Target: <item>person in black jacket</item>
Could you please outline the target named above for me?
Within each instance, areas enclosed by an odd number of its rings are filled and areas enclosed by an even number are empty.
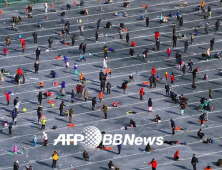
[[[192,72],[193,61],[191,60],[190,59],[188,63],[189,73]]]
[[[175,133],[175,123],[171,118],[170,120],[171,122],[172,134],[173,136]]]
[[[33,33],[34,43],[37,43],[37,33],[35,32]]]
[[[217,20],[215,24],[215,28],[216,26],[215,31],[216,32],[217,32],[219,28],[220,24],[219,20]]]
[[[18,159],[15,163],[14,161],[13,170],[19,170],[19,166],[20,168],[19,164]]]
[[[211,41],[210,39],[210,49],[212,52],[214,44],[215,40],[214,37]]]
[[[39,93],[38,97],[37,95],[39,103],[41,106],[42,98],[42,92],[39,92]]]
[[[110,94],[111,87],[112,87],[109,81],[108,81],[106,85],[107,90],[107,94]]]
[[[128,47],[129,43],[129,33],[127,33],[126,36],[126,44]]]
[[[39,60],[40,52],[41,54],[40,48],[37,48],[36,51],[36,60]]]
[[[186,65],[184,64],[182,68],[183,77],[185,75],[186,69]]]
[[[106,25],[106,28],[111,28],[112,26],[111,22],[108,21]]]
[[[203,121],[205,120],[206,113],[204,113],[200,115],[199,119],[201,123],[201,126],[205,126],[203,125]]]
[[[160,49],[160,42],[158,38],[156,40],[156,45],[157,49],[155,50],[159,51]]]
[[[130,48],[129,55],[129,56],[133,56],[135,53],[134,49]]]
[[[183,17],[180,17],[179,23],[180,25],[181,30],[183,26]]]
[[[37,59],[35,63],[34,64],[35,72],[37,75],[39,67],[39,63]]]
[[[71,38],[72,42],[72,46],[74,46],[75,42],[75,35],[76,37],[75,33]]]
[[[15,79],[15,84],[19,84],[20,80],[19,82],[21,75],[20,74],[16,74]]]
[[[125,91],[127,87],[128,82],[126,81],[123,83],[122,84],[123,93],[125,93]]]
[[[160,116],[158,115],[156,115],[155,122],[159,123],[161,120]]]
[[[193,164],[193,170],[196,170],[196,164],[198,161],[198,160],[195,156],[195,155],[194,153],[191,161],[192,166]]]
[[[50,37],[48,40],[48,48],[51,49],[53,41],[54,40]]]
[[[99,31],[96,31],[95,37],[96,41],[97,43],[98,41],[98,39]]]
[[[14,106],[19,102],[18,99],[18,98],[17,96],[14,100]]]
[[[130,126],[136,127],[136,125],[135,120],[134,122],[131,118],[130,120],[130,122],[129,126],[132,127]]]
[[[105,75],[101,69],[99,75],[99,80],[101,81],[104,77]]]
[[[146,20],[146,26],[149,27],[149,17],[147,15]]]
[[[187,53],[187,50],[189,45],[189,41],[187,39],[184,44],[184,53]]]
[[[195,69],[194,70],[192,73],[193,77],[193,82],[194,80],[195,82],[196,74],[198,71],[199,70]]]
[[[62,114],[64,106],[66,106],[64,103],[64,101],[62,101],[59,108],[60,112],[60,116],[62,116]]]
[[[71,6],[72,5],[68,4],[66,6],[68,11],[69,10],[70,12],[71,7]]]
[[[86,160],[84,161],[89,161],[89,158],[88,151],[85,149],[83,153],[83,158]]]
[[[148,103],[148,108],[151,107],[152,107],[152,100],[153,99],[149,98]]]
[[[111,160],[108,164],[108,168],[111,169],[113,166],[114,168],[113,162]]]
[[[166,94],[166,96],[169,96],[169,93],[170,89],[167,83],[165,86]]]
[[[92,100],[92,110],[96,111],[95,110],[95,107],[97,103],[96,98],[95,96]]]
[[[105,87],[105,80],[102,79],[100,85],[101,91],[103,91],[104,93]]]
[[[203,129],[200,129],[197,134],[197,135],[200,139],[201,141],[203,139],[204,135],[203,131],[201,130]]]
[[[56,73],[53,69],[50,74],[52,77],[53,78],[55,78],[56,74]]]
[[[173,40],[173,47],[176,47],[177,37],[174,33],[172,40]]]

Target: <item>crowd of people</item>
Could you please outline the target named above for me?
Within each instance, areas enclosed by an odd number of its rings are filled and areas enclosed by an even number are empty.
[[[100,89],[98,95],[91,98],[86,84],[90,77],[84,75],[82,71],[79,75],[77,63],[73,65],[74,75],[79,76],[79,82],[74,89],[70,92],[70,102],[73,106],[67,111],[65,101],[61,101],[59,108],[59,115],[69,117],[68,123],[73,125],[74,107],[77,100],[84,97],[84,102],[91,100],[92,110],[97,111],[97,104],[100,103],[102,107],[98,109],[104,113],[104,119],[109,119],[109,107],[102,99],[107,95],[112,94],[111,70],[114,72],[108,65],[108,53],[118,51],[112,47],[108,47],[106,43],[102,49],[104,54],[103,65],[103,69],[98,72],[99,88]],[[151,75],[148,79],[138,91],[139,100],[143,101],[146,94],[144,88],[154,89],[161,85],[157,82],[164,82],[164,86],[166,97],[172,98],[172,104],[178,104],[182,116],[186,114],[186,108],[189,102],[188,98],[182,92],[179,97],[173,89],[177,83],[176,76],[167,72],[161,77],[155,67],[150,70]],[[209,35],[209,22],[195,28],[190,37],[191,43],[185,34],[177,36],[177,29],[183,29],[184,23],[183,17],[178,10],[175,14],[171,11],[168,16],[159,15],[160,24],[168,23],[168,18],[175,16],[177,23],[173,28],[172,40],[173,44],[166,49],[166,59],[172,58],[172,51],[177,45],[177,38],[185,39],[184,44],[184,55],[188,52],[190,47],[194,42],[195,37],[200,34],[198,28],[203,26],[205,31],[205,35]],[[181,70],[182,76],[184,76],[188,73],[192,74],[191,87],[195,93],[196,87],[196,75],[201,68],[195,67],[195,63],[190,59],[187,64],[182,61],[182,54],[178,51],[175,55],[177,69]],[[48,99],[53,94],[47,91],[44,94],[41,90],[37,96],[39,105],[37,109],[37,123],[41,125],[43,146],[48,146],[48,135],[46,131],[47,118],[43,114],[42,102],[44,96]],[[210,86],[208,98],[201,97],[198,109],[201,113],[197,120],[200,122],[200,126],[204,126],[204,124],[208,119],[208,113],[214,109],[211,103],[213,96],[213,91]],[[12,122],[4,122],[4,126],[8,127],[8,132],[9,136],[13,136],[13,129],[17,124],[20,111],[19,107],[21,102],[17,96],[13,102],[14,107],[10,114]],[[125,27],[125,23],[121,23],[118,28],[119,40],[124,39],[124,32],[127,32],[125,37],[126,41],[125,45],[130,46],[129,51],[129,57],[136,57],[135,48],[136,44],[133,40],[130,44],[130,34]],[[70,22],[64,20],[65,12],[61,12],[61,21],[64,25],[59,35],[63,38],[59,41],[65,45],[65,36],[70,35]],[[210,40],[210,47],[202,55],[207,61],[213,58],[217,58],[221,59],[222,53],[216,55],[212,55],[212,51],[214,50],[215,38]],[[26,80],[27,72],[23,71],[19,66],[14,78],[15,85],[25,84]],[[204,13],[204,19],[211,19],[212,11],[209,5],[206,10],[206,4],[203,0],[197,7],[196,10]],[[38,46],[35,51],[36,56],[34,64],[34,69],[35,75],[39,73],[41,49]],[[157,29],[154,34],[154,41],[155,47],[151,50],[156,51],[160,51],[161,47],[161,34]],[[134,82],[134,75],[129,73],[129,79],[118,83],[122,84],[119,88],[123,90],[123,94],[126,94],[129,84]],[[84,32],[85,27],[82,24],[79,28],[79,35],[75,34],[71,35],[71,46],[75,46],[76,41],[76,37],[82,38],[85,37]],[[151,27],[148,5],[144,5],[144,15],[140,18],[145,21],[144,27]],[[88,49],[86,43],[80,43],[78,50],[80,57],[80,61],[86,61],[85,55]],[[214,140],[208,137],[205,142],[204,137],[203,129],[197,130],[197,136],[204,144],[212,144]],[[66,87],[66,82],[62,80],[60,93],[57,95],[56,99],[67,96]],[[56,168],[59,157],[58,151],[54,150],[52,154],[52,168]],[[22,24],[22,20],[20,16],[14,16],[12,19],[12,28],[17,32],[16,24]],[[176,126],[176,121],[171,118],[169,123],[172,131],[172,135],[175,135],[175,131],[184,129]],[[11,36],[6,37],[6,45],[3,49],[3,54],[8,57],[8,49],[11,45]],[[79,6],[83,7],[79,13],[88,16],[90,15],[89,10],[85,5],[85,1],[81,1]],[[99,42],[99,34],[101,18],[96,23],[95,43]],[[152,98],[149,96],[147,103],[147,112],[154,112]],[[142,56],[145,63],[148,63],[149,50],[147,47],[143,53],[136,56]],[[108,161],[108,168],[111,170],[120,170],[121,165],[114,165],[113,161]],[[31,18],[34,16],[31,4],[26,7],[27,14],[25,18]],[[193,170],[197,170],[196,165],[199,161],[194,153],[191,162]],[[156,170],[158,166],[157,159],[154,158],[147,164],[152,166],[152,170]],[[86,148],[83,152],[83,159],[90,162],[90,153]],[[3,84],[5,75],[6,76],[10,73],[5,68],[1,70],[1,83]],[[26,39],[19,37],[23,53],[25,53],[26,45]],[[50,52],[53,48],[53,37],[48,37],[48,51]],[[38,44],[38,35],[37,31],[33,31],[32,35],[34,44]],[[124,127],[124,129],[137,127],[135,120],[131,119],[129,125]],[[171,156],[176,161],[180,160],[180,150],[175,150],[175,154]],[[149,153],[155,151],[148,143],[143,152]],[[66,68],[70,67],[68,56],[63,56],[63,60]],[[11,99],[11,93],[5,93],[7,104],[9,107]],[[215,33],[220,29],[220,20],[215,20]],[[50,75],[53,79],[58,78],[58,74],[55,70],[51,70]],[[109,20],[105,25],[104,29],[111,29],[114,27]],[[153,122],[161,123],[161,118],[158,114],[153,118]],[[20,170],[18,159],[13,165],[14,170]],[[178,141],[164,141],[165,144],[175,145],[179,143]],[[123,3],[123,8],[129,8],[131,3],[127,1]],[[40,80],[39,89],[44,91],[44,82]],[[122,16],[126,17],[129,15],[115,12],[113,16]],[[117,145],[118,155],[122,154],[121,153],[122,144]],[[44,2],[45,13],[48,13],[48,2]],[[33,138],[33,146],[36,146],[37,140],[36,134]],[[102,140],[97,149],[105,149]],[[218,159],[217,166],[222,166],[222,159]],[[72,6],[68,4],[66,4],[67,12],[69,12]],[[180,7],[185,7],[189,6],[185,1]],[[26,170],[33,170],[32,166],[26,166]],[[112,4],[113,0],[109,0],[104,4]],[[115,102],[112,106],[117,107],[119,103]],[[38,22],[39,29],[42,27],[42,23]],[[207,80],[208,76],[206,73],[203,80]],[[55,87],[59,85],[59,82],[54,82]],[[50,10],[50,12],[57,12],[57,10]],[[208,165],[206,169],[212,169]],[[103,11],[102,6],[99,11]],[[81,19],[76,22],[81,23]],[[221,5],[222,7],[222,0],[220,0]],[[59,60],[62,56],[58,56]],[[57,129],[56,125],[53,129]],[[48,17],[45,14],[44,18]],[[53,103],[51,103],[53,108]]]

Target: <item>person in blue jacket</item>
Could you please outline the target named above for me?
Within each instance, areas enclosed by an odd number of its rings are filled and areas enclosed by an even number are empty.
[[[11,136],[12,136],[12,132],[11,132],[13,124],[13,122],[11,122],[11,124],[10,122],[8,127],[9,129],[9,133],[7,133]]]
[[[122,146],[121,142],[118,146],[117,144],[118,150],[118,155],[120,155]],[[118,143],[121,141],[117,140]]]
[[[17,113],[17,108],[13,109],[13,110],[11,114],[12,118],[12,122],[15,123],[16,126],[16,121],[18,120],[16,120],[18,112]]]
[[[35,136],[34,134],[33,141],[33,145],[36,146],[37,140],[36,134]]]
[[[64,90],[65,86],[65,81],[62,81],[61,88],[62,92]]]
[[[171,119],[170,118],[171,123],[172,133],[174,136],[175,132],[175,122]]]
[[[64,55],[64,60],[62,61],[65,61],[66,67],[67,69],[69,66],[69,62],[67,57],[65,56]]]
[[[176,14],[177,18],[177,20],[178,22],[180,18],[180,14],[178,10]]]
[[[71,103],[74,103],[75,99],[75,94],[74,90],[72,90],[71,95]]]

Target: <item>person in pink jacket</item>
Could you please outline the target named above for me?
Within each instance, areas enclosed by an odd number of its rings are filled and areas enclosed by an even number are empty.
[[[168,57],[170,57],[171,53],[171,49],[169,47],[167,50]]]

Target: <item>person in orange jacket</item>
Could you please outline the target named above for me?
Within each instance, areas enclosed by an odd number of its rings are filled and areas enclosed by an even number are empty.
[[[165,77],[167,82],[168,77],[169,79],[169,74],[166,72],[165,71]]]
[[[101,104],[102,99],[104,96],[103,91],[100,91],[98,95],[98,97]]]
[[[172,72],[171,77],[171,82],[172,86],[175,80],[175,77]]]
[[[140,90],[140,100],[143,100],[144,90],[143,86]]]
[[[156,74],[156,70],[154,66],[151,70],[151,74],[154,75]]]
[[[44,87],[44,82],[40,82],[39,87],[40,89]]]
[[[150,165],[151,163],[152,166],[152,170],[156,170],[157,165],[158,165],[156,160],[153,158],[151,162],[147,164]]]
[[[111,77],[111,72],[110,68],[108,68],[105,70],[105,74],[107,77],[109,73]]]
[[[180,156],[179,155],[179,150],[176,150],[175,154],[174,155],[174,159],[175,161],[179,160]]]
[[[84,73],[82,71],[79,78],[81,82],[82,81],[86,78],[84,78]]]

